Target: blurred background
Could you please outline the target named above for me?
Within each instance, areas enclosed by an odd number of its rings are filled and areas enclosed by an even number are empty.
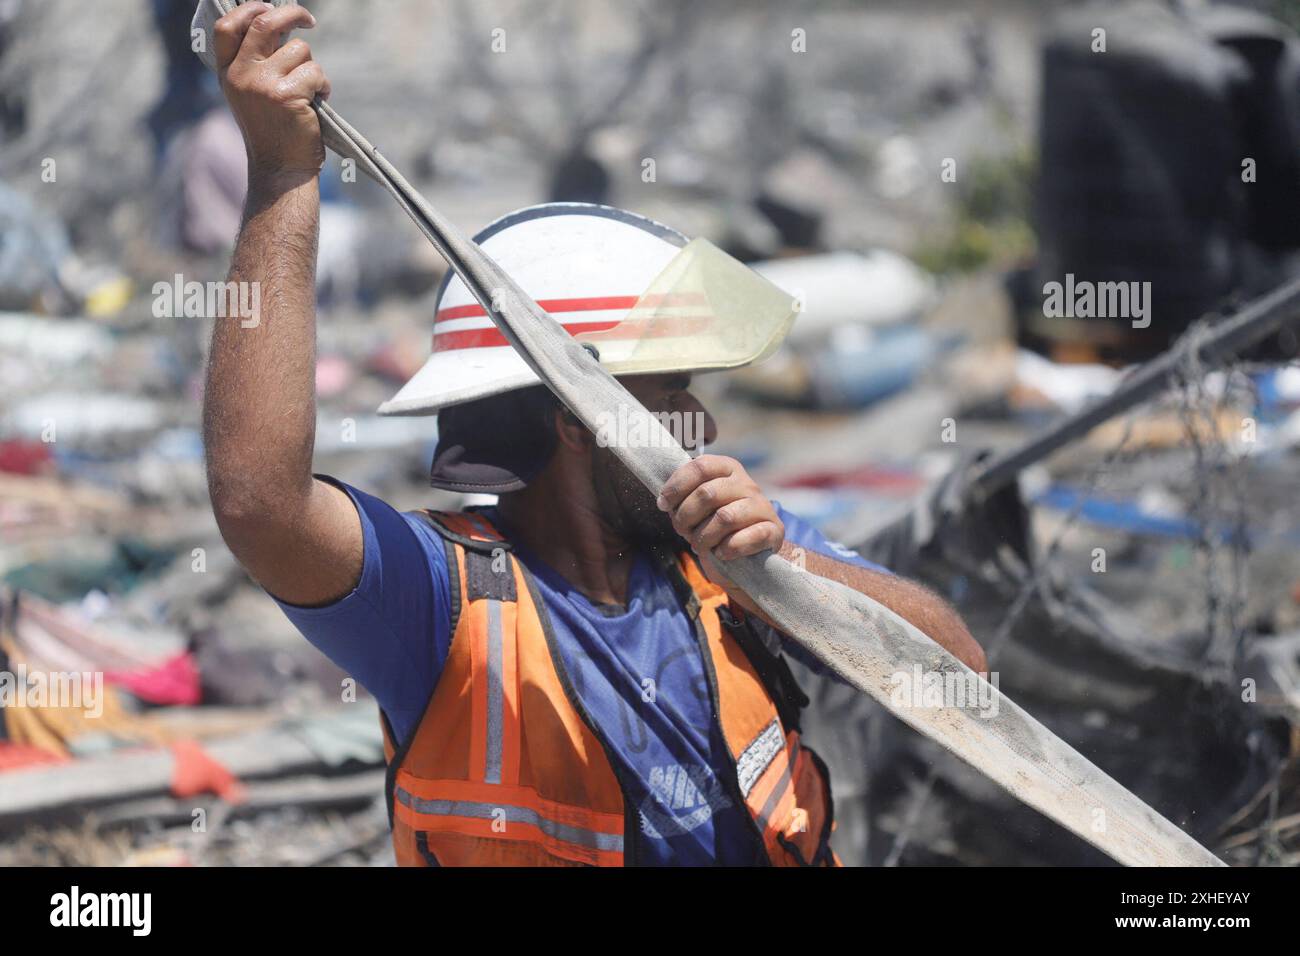
[[[1192,337],[1300,270],[1300,3],[847,2],[311,0],[320,25],[306,36],[334,84],[331,102],[467,234],[517,207],[554,199],[614,203],[712,240],[806,303],[783,350],[762,367],[700,377],[696,388],[720,422],[719,452],[739,457],[772,496],[837,539],[935,587],[965,616],[1009,695],[1108,772],[1235,865],[1300,863],[1300,509],[1296,478],[1300,391],[1295,325],[1226,364],[1181,363],[1177,385],[1023,469],[1017,482],[976,502],[960,491],[965,470],[983,448],[1006,449],[1122,385],[1128,368]],[[0,700],[0,863],[391,865],[375,704],[304,641],[224,550],[208,507],[199,426],[208,320],[166,315],[173,283],[223,278],[247,186],[242,141],[215,84],[189,48],[193,0],[0,0],[0,669],[103,673],[108,691],[102,716]],[[316,467],[407,509],[465,504],[426,485],[436,422],[373,414],[427,358],[441,259],[373,182],[346,176],[333,156],[322,174]],[[802,671],[811,698],[804,736],[831,764],[841,858],[856,864],[1099,864],[1103,856],[913,733],[862,695]],[[1151,324],[1048,314],[1044,283],[1077,280],[1151,282]]]

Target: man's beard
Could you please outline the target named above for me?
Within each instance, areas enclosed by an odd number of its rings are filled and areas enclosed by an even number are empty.
[[[669,513],[658,509],[656,498],[608,448],[597,446],[593,449],[592,464],[592,478],[602,519],[616,531],[634,543],[644,545],[665,545],[675,549],[681,548],[685,543],[673,527]]]

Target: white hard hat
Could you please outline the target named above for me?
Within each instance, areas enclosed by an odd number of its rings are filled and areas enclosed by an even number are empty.
[[[608,362],[604,354],[638,349],[637,343],[617,340],[634,323],[621,324],[639,302],[644,316],[645,296],[668,272],[685,248],[708,243],[690,243],[681,233],[653,220],[613,207],[581,203],[549,203],[518,210],[489,225],[473,238],[529,296],[573,334],[609,332],[610,340],[599,347],[603,361],[615,374],[632,368],[631,362]],[[378,412],[385,415],[428,415],[447,407],[539,384],[539,379],[504,338],[459,276],[449,271],[436,296],[432,353],[422,368]],[[731,367],[759,358],[757,350],[710,360],[708,341],[695,349],[676,349],[671,346],[640,350],[636,373],[649,373]],[[676,305],[676,313],[659,328],[693,319],[699,324],[699,307],[687,318]],[[672,292],[655,296],[656,301],[667,301]],[[714,256],[725,255],[708,246]]]

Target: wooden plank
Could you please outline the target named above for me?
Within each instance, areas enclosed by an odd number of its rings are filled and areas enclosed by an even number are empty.
[[[73,809],[85,809],[116,802],[141,799],[169,793],[175,762],[169,749],[153,749],[113,753],[60,765],[13,771],[0,776],[0,830]],[[318,753],[288,730],[280,728],[210,742],[204,747],[208,754],[243,780],[309,772],[325,765]]]

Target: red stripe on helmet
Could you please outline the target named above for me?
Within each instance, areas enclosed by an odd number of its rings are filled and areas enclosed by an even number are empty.
[[[639,303],[659,307],[679,307],[707,302],[707,297],[698,293],[668,293],[642,296],[615,296],[536,300],[537,304],[550,314],[613,310],[630,310]],[[471,348],[507,346],[509,342],[496,327],[438,332],[436,326],[440,323],[455,319],[487,316],[485,308],[478,302],[441,309],[436,313],[433,352]],[[571,323],[560,323],[571,335],[581,332],[605,331],[626,320],[620,319]],[[693,322],[698,330],[702,316],[680,316],[656,320],[664,324],[657,334],[668,335],[681,330],[683,321]]]
[[[554,313],[625,309],[631,309],[639,300],[641,296],[606,296],[578,298],[537,300],[537,304],[549,313]],[[435,323],[454,319],[487,316],[486,311],[480,303],[475,303],[445,308],[438,311],[435,318]]]
[[[433,351],[438,352],[470,348],[505,346],[509,344],[503,334],[495,327],[489,328],[452,331],[435,334],[434,339]],[[566,324],[561,326],[572,335],[579,332],[600,331],[612,328],[619,324],[620,320],[613,320]]]

